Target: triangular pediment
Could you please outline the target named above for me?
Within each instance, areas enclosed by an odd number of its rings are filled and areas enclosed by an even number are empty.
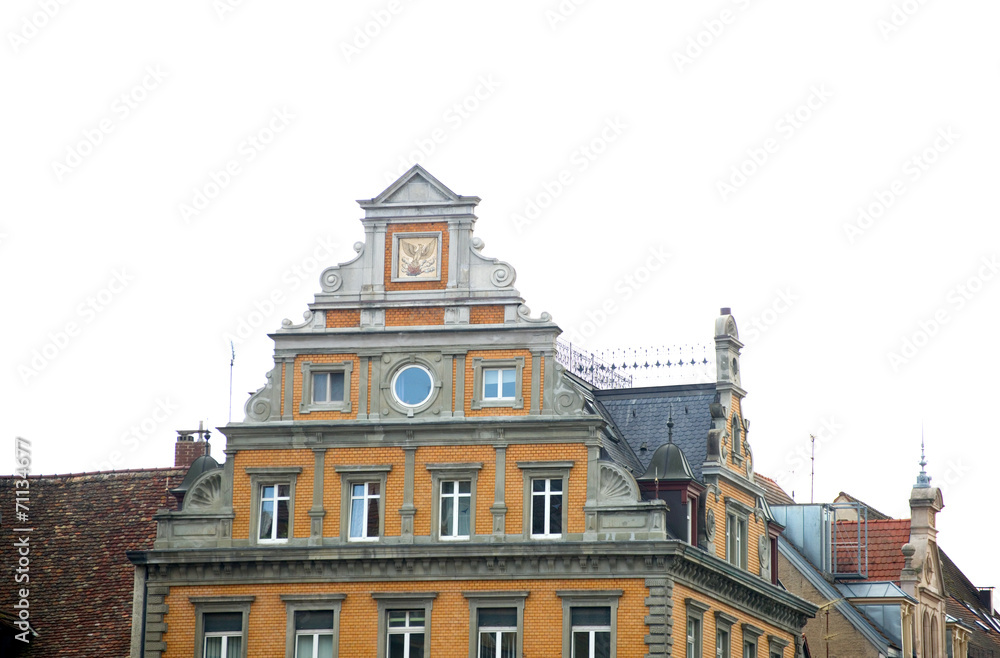
[[[440,182],[419,165],[415,165],[379,195],[372,200],[376,204],[382,205],[397,204],[447,203],[460,202],[462,198]]]

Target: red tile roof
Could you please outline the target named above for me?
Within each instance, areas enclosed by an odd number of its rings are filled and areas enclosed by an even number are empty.
[[[778,485],[776,481],[759,473],[755,473],[755,478],[758,484],[764,489],[765,495],[765,499],[769,505],[794,505],[795,501]]]
[[[874,581],[891,581],[899,584],[904,559],[901,549],[910,539],[910,520],[889,519],[885,520],[868,521],[867,526],[868,569],[867,580]],[[856,570],[858,562],[857,540],[858,536],[858,522],[845,522],[835,523],[836,540],[839,544],[837,548],[837,570],[842,573]],[[861,541],[864,542],[864,526],[861,530]]]
[[[151,516],[160,508],[177,508],[168,490],[180,484],[186,470],[172,468],[29,477],[28,499],[30,536],[29,597],[32,626],[40,636],[32,639],[30,655],[128,657],[130,645],[134,569],[124,552],[151,548],[157,530]],[[0,545],[0,580],[11,585],[0,588],[0,609],[10,612],[15,601],[14,574],[18,558],[11,529],[22,526],[13,519],[15,477],[4,476],[0,478],[0,501],[3,505],[3,541]]]

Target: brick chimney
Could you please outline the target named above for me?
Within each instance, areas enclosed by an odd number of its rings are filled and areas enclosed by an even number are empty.
[[[208,441],[211,432],[204,429],[203,422],[199,421],[199,430],[177,430],[178,437],[175,446],[175,460],[174,467],[188,469],[198,457],[210,455],[210,445]]]

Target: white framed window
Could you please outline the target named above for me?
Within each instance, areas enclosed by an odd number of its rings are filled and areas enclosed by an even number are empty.
[[[605,606],[598,607],[570,607],[572,646],[572,658],[611,658],[611,615],[610,608]]]
[[[282,594],[281,599],[286,605],[287,626],[286,631],[286,658],[339,658],[339,620],[342,601],[347,595],[338,593],[322,593],[318,594]]]
[[[747,623],[742,623],[743,643],[743,658],[757,658],[758,639],[763,635],[763,630]]]
[[[531,483],[531,538],[553,538],[562,536],[563,529],[562,525],[564,500],[563,482],[561,478],[532,478]]]
[[[685,599],[686,609],[686,658],[702,658],[703,652],[703,629],[704,613],[709,610],[709,606],[697,600],[690,598]]]
[[[517,466],[522,470],[524,482],[524,505],[523,520],[525,536],[534,539],[552,539],[564,537],[567,530],[568,508],[567,501],[569,474],[574,461],[541,461],[539,462],[517,462]]]
[[[352,542],[377,542],[384,532],[386,481],[392,465],[340,465],[333,467],[341,477],[341,540]]]
[[[251,489],[250,542],[254,544],[273,544],[288,543],[294,536],[295,487],[298,474],[302,471],[301,467],[280,467],[248,467],[244,470],[250,476]]]
[[[349,535],[350,541],[366,541],[378,539],[381,533],[380,512],[381,504],[381,481],[376,481],[352,482],[351,488]]]
[[[422,365],[412,364],[399,369],[392,378],[391,390],[396,402],[408,408],[420,407],[430,399],[434,390],[434,379],[429,370]]]
[[[254,596],[193,596],[188,599],[195,607],[195,658],[245,658],[250,607],[255,598]]]
[[[506,359],[487,359],[475,356],[472,360],[473,376],[473,394],[469,407],[474,410],[491,407],[506,407],[524,409],[523,388],[523,373],[525,358],[521,357]]]
[[[716,638],[716,658],[731,658],[732,636],[732,626],[738,622],[737,618],[721,611],[715,611]]]
[[[351,412],[351,381],[354,365],[353,361],[346,361],[330,363],[307,361],[301,363],[302,391],[299,409],[300,413],[309,413],[315,411],[338,411],[346,413]]]
[[[425,615],[423,609],[395,609],[387,611],[387,658],[424,658],[426,645],[425,640]]]
[[[624,590],[557,590],[556,595],[562,600],[563,624],[563,643],[562,658],[615,658],[617,654],[617,620],[618,602]]]
[[[743,658],[756,658],[756,640],[744,640],[744,647]]]
[[[289,538],[290,522],[289,510],[290,506],[290,484],[262,484],[260,496],[258,542],[264,542],[285,541]]]
[[[518,629],[516,608],[479,608],[477,612],[478,646],[477,658],[512,658],[517,656],[517,641]]]
[[[516,390],[515,386],[516,378],[516,368],[483,368],[483,400],[513,400],[516,396]]]
[[[470,617],[469,655],[478,658],[516,658],[522,656],[524,612],[524,604],[529,591],[484,591],[462,592],[469,601]]]
[[[325,372],[313,373],[312,399],[315,404],[322,404],[344,401],[346,388],[345,383],[345,372],[341,371],[333,371],[331,372]]]
[[[726,527],[726,560],[732,565],[744,570],[748,569],[748,512],[727,502]]]
[[[440,484],[440,508],[439,512],[440,524],[440,539],[469,539],[471,532],[471,518],[472,484],[470,480],[443,480]]]

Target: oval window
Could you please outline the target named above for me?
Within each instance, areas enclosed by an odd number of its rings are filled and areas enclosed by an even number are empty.
[[[432,378],[430,374],[424,367],[417,365],[410,365],[397,372],[393,380],[392,391],[397,401],[405,406],[412,407],[420,406],[430,398],[432,389]]]

